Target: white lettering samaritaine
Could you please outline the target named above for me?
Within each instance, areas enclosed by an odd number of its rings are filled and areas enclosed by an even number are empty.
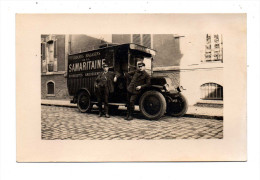
[[[102,69],[102,65],[104,64],[105,59],[100,59],[102,60],[97,60],[84,62],[70,63],[69,66],[69,72],[87,71],[89,70]]]

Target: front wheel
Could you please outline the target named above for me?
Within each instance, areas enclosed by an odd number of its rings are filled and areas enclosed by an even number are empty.
[[[160,92],[156,91],[146,91],[141,97],[139,103],[139,107],[141,112],[145,117],[147,119],[152,119],[150,120],[158,119],[163,116],[166,110],[166,101],[164,97]]]
[[[77,106],[80,112],[84,113],[87,112],[91,111],[92,106],[89,93],[85,92],[81,92],[78,96],[77,102]]]
[[[184,115],[187,111],[188,107],[188,104],[186,98],[181,94],[179,94],[179,96],[174,98],[170,101],[167,104],[167,110],[166,110],[168,115],[170,115],[174,117],[180,117]]]

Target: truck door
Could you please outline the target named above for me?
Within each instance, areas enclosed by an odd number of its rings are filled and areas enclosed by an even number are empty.
[[[126,79],[124,75],[125,72],[128,72],[128,58],[127,51],[121,51],[117,49],[116,51],[115,49],[114,64],[113,69],[111,69],[111,70],[120,75],[117,79],[117,82],[113,85],[115,85],[115,90],[113,94],[111,94],[111,101],[109,102],[120,103],[124,103],[128,100],[126,98],[127,94],[127,90],[126,87],[127,87],[126,83]]]

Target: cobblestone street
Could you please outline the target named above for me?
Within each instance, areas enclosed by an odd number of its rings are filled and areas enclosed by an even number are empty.
[[[206,119],[183,117],[177,118],[166,116],[156,121],[144,120],[138,111],[135,112],[135,119],[131,121],[127,121],[123,119],[126,112],[124,110],[120,110],[114,114],[110,118],[98,117],[98,113],[95,109],[90,113],[80,113],[77,108],[73,108],[52,106],[46,106],[42,105],[41,108],[41,130],[42,139],[47,140],[121,140],[138,140],[144,139],[148,140],[167,139],[223,139],[223,120]]]

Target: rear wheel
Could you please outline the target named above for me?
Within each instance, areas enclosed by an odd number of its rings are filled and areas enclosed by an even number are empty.
[[[160,92],[156,91],[146,91],[141,97],[139,103],[139,107],[141,112],[145,117],[145,118],[153,120],[156,119],[158,119],[163,116],[166,110],[166,101],[164,97]]]
[[[77,101],[77,106],[80,112],[84,113],[86,112],[90,112],[92,108],[92,106],[89,93],[88,93],[84,91],[85,92],[81,92],[78,96]]]
[[[179,96],[172,99],[172,101],[169,101],[167,104],[167,114],[175,117],[179,117],[184,115],[186,113],[188,108],[188,104],[186,98],[181,94],[179,94]]]

